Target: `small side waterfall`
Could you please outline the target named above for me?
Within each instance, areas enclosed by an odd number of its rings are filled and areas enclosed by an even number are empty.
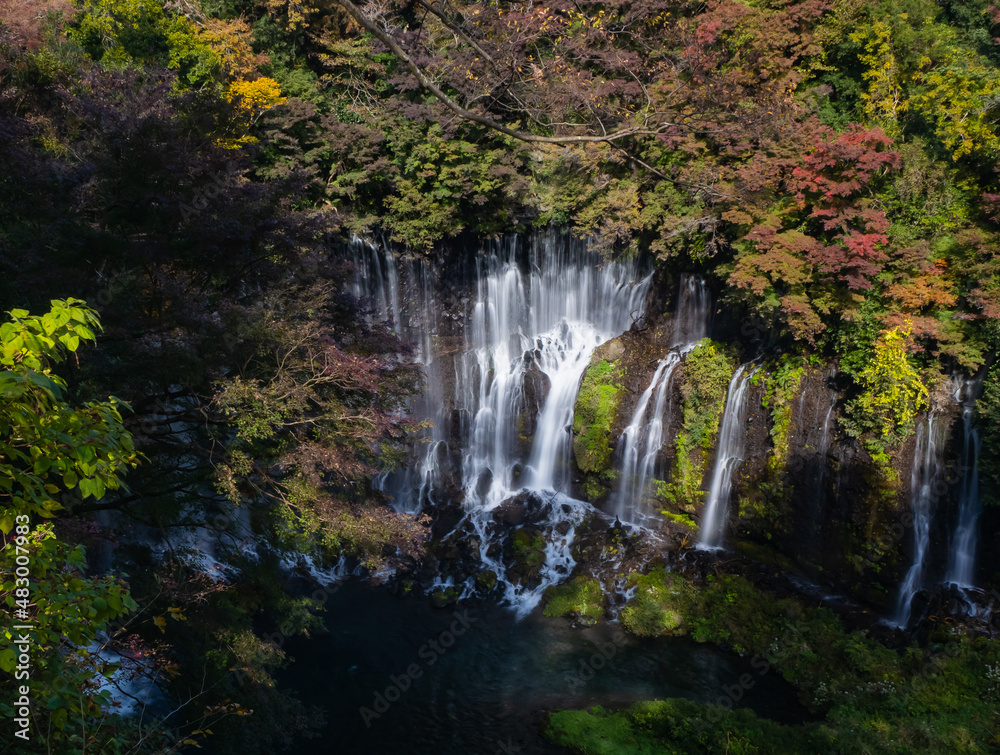
[[[705,507],[698,547],[703,550],[721,548],[734,471],[742,460],[748,389],[753,372],[746,372],[749,365],[745,364],[737,368],[728,386],[727,398],[722,421],[711,482]]]
[[[970,380],[962,380],[956,392],[956,399],[962,403],[963,439],[960,469],[962,476],[958,500],[958,515],[954,532],[949,543],[949,558],[945,581],[964,589],[975,587],[974,580],[977,545],[977,527],[981,509],[978,464],[980,449],[980,437],[974,425],[976,401],[981,388],[982,378]]]
[[[911,476],[911,490],[910,497],[914,539],[913,561],[900,586],[894,618],[894,622],[901,627],[906,627],[910,619],[912,599],[924,585],[926,562],[930,544],[930,531],[938,492],[935,485],[941,470],[940,452],[941,440],[935,412],[931,410],[928,414],[925,422],[918,425]]]
[[[711,295],[702,277],[684,273],[680,280],[680,287],[674,321],[674,330],[672,346],[679,349],[684,353],[691,350],[696,344],[708,335],[711,310]]]
[[[629,424],[622,433],[617,446],[617,457],[619,461],[619,483],[614,497],[616,517],[623,522],[636,525],[651,515],[643,503],[647,485],[654,475],[657,458],[663,441],[664,410],[675,370],[686,353],[708,334],[711,309],[711,296],[703,278],[689,274],[681,275],[673,325],[671,351],[658,364],[649,385],[640,396]],[[654,408],[649,413],[649,404],[652,399]]]
[[[387,321],[396,334],[413,343],[415,350],[415,361],[421,365],[427,378],[424,391],[410,402],[407,413],[414,418],[430,420],[429,426],[420,434],[421,443],[416,450],[419,460],[408,468],[380,476],[376,481],[376,487],[392,496],[397,511],[416,515],[424,506],[434,504],[442,486],[439,459],[449,451],[446,436],[448,402],[443,394],[442,365],[436,363],[432,343],[439,330],[439,314],[434,292],[437,278],[426,259],[398,259],[387,245],[376,246],[356,237],[349,243],[355,266],[354,293],[363,306],[369,307],[371,321]]]
[[[641,395],[634,411],[630,424],[625,428],[619,441],[619,484],[615,496],[615,514],[623,522],[630,524],[639,524],[649,513],[642,504],[647,484],[654,474],[656,459],[662,443],[663,431],[663,412],[674,372],[682,360],[677,352],[670,352],[667,357],[659,362],[649,385]],[[655,391],[652,413],[647,421],[647,409]]]

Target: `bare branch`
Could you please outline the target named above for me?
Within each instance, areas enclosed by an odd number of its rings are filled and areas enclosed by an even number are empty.
[[[609,143],[630,137],[658,135],[674,124],[665,123],[655,128],[637,128],[625,129],[600,135],[541,136],[509,128],[489,117],[475,113],[465,108],[454,100],[429,78],[390,34],[362,12],[351,0],[336,0],[340,5],[364,28],[386,45],[389,49],[408,69],[424,88],[429,91],[450,110],[463,119],[475,122],[523,142],[555,144],[590,143]]]

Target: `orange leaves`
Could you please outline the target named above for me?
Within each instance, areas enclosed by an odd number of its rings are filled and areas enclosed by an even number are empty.
[[[255,78],[259,67],[268,62],[267,56],[254,53],[250,44],[252,36],[251,30],[247,23],[241,19],[227,20],[206,17],[198,32],[198,36],[218,55],[225,73],[230,79],[240,79],[247,80]]]
[[[949,307],[954,305],[958,298],[954,290],[953,283],[936,269],[931,273],[912,277],[887,287],[886,293],[904,309],[914,311],[930,306],[937,307]]]

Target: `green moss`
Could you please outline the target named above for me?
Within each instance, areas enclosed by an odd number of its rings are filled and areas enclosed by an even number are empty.
[[[1000,640],[962,639],[947,627],[939,630],[931,647],[893,651],[861,632],[848,632],[831,610],[804,606],[792,599],[778,597],[736,576],[709,577],[702,587],[661,568],[631,578],[637,592],[621,615],[626,630],[644,636],[689,633],[694,640],[725,645],[751,659],[752,681],[775,669],[796,689],[805,705],[825,718],[791,727],[758,718],[751,712],[679,700],[651,701],[613,714],[600,709],[552,714],[546,734],[552,741],[580,753],[703,753],[728,752],[782,753],[846,752],[899,753],[995,753],[1000,717]],[[721,689],[718,701],[730,707]]]
[[[513,555],[516,562],[523,567],[532,568],[539,566],[545,561],[545,552],[546,542],[541,533],[529,531],[524,529],[518,529],[513,534]]]
[[[486,591],[491,591],[496,586],[497,580],[497,574],[492,570],[487,570],[478,573],[475,578],[477,586]]]
[[[689,590],[689,585],[682,577],[668,572],[662,567],[656,567],[647,574],[632,574],[628,585],[636,588],[635,594],[620,614],[620,620],[627,630],[639,636],[656,636],[675,633],[681,628],[683,620],[680,608],[690,602],[686,594]]]
[[[745,709],[730,710],[720,705],[702,705],[686,699],[670,699],[637,703],[625,711],[610,712],[596,706],[587,711],[560,711],[550,716],[545,734],[551,741],[585,755],[656,755],[728,753],[732,755],[753,753],[759,755],[765,753],[781,754],[831,752],[835,750],[830,736],[820,737],[808,726],[790,727],[757,717],[752,711]]]
[[[574,615],[595,621],[604,617],[604,595],[599,581],[593,577],[578,576],[563,584],[550,587],[544,593],[545,606],[544,611],[545,616],[554,617]]]
[[[772,446],[763,477],[755,481],[739,499],[740,527],[750,536],[762,542],[785,537],[791,532],[791,505],[794,488],[787,475],[786,467],[789,456],[790,433],[794,410],[806,367],[806,358],[784,354],[766,370],[757,371],[752,379],[755,384],[763,384],[762,406],[769,411],[771,420],[770,433]]]
[[[585,476],[585,493],[592,500],[600,497],[608,492],[610,482],[615,478],[612,463],[614,446],[613,429],[616,423],[623,389],[618,382],[622,377],[621,371],[611,362],[599,358],[594,360],[585,373],[574,410],[573,433],[573,449],[577,466]]]
[[[660,488],[661,495],[681,510],[692,513],[704,495],[701,486],[706,467],[715,446],[725,405],[727,388],[734,369],[734,361],[721,346],[705,338],[686,356],[681,391],[684,398],[682,428],[677,437],[675,466],[670,482]]]
[[[689,515],[676,513],[666,510],[662,510],[660,513],[669,520],[677,524],[685,526],[696,531],[700,528]]]
[[[776,471],[783,469],[788,457],[790,431],[795,399],[798,395],[802,379],[805,373],[805,359],[784,354],[767,374],[761,373],[766,386],[763,401],[764,408],[770,409],[772,422],[770,432],[773,445],[772,453],[768,461],[769,467]]]

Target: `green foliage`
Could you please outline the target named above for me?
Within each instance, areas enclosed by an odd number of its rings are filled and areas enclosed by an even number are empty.
[[[934,125],[934,133],[944,148],[950,152],[953,161],[974,154],[984,160],[995,159],[1000,152],[1000,140],[996,128],[996,111],[1000,85],[1000,74],[993,65],[986,64],[969,55],[969,50],[950,45],[936,64],[927,56],[922,61],[922,70],[915,77],[920,87],[919,92],[914,98],[914,107]]]
[[[196,26],[185,17],[172,15],[165,10],[163,3],[155,0],[82,0],[79,13],[75,20],[71,35],[91,57],[110,67],[138,66],[163,66],[177,72],[179,83],[188,88],[199,88],[217,83],[221,74],[221,62],[218,56],[204,40],[198,37]]]
[[[612,715],[600,710],[555,713],[550,719],[547,737],[558,743],[584,753],[715,753],[735,744],[737,751],[777,753],[827,752],[835,747],[847,752],[990,752],[994,727],[1000,717],[993,702],[1000,698],[1000,642],[993,640],[959,640],[951,635],[940,638],[948,644],[899,652],[888,649],[862,632],[848,632],[830,610],[804,607],[793,600],[774,596],[737,576],[709,577],[703,586],[695,586],[682,577],[657,567],[645,575],[631,575],[637,592],[621,615],[625,628],[642,636],[657,636],[666,625],[672,634],[689,633],[695,641],[722,644],[748,657],[753,671],[743,692],[751,690],[759,675],[775,669],[796,688],[805,704],[826,715],[823,720],[791,727],[760,719],[748,711],[733,711],[685,700],[650,701]],[[720,692],[719,701],[731,710],[731,700]],[[677,612],[667,625],[663,616],[668,610]]]
[[[848,404],[848,417],[845,423],[846,430],[855,437],[867,436],[866,443],[873,452],[884,454],[886,448],[899,442],[912,431],[912,426],[918,411],[927,405],[927,390],[907,354],[910,334],[910,326],[885,331],[875,346],[870,359],[857,378],[862,391],[859,397]]]
[[[805,373],[804,358],[783,354],[778,361],[776,367],[767,374],[765,380],[766,389],[762,400],[764,407],[770,409],[772,422],[770,432],[773,445],[772,453],[768,460],[769,467],[776,471],[783,467],[788,455],[789,434],[794,406],[793,401],[798,396],[802,379]]]
[[[604,618],[604,595],[599,581],[592,577],[577,576],[567,582],[547,588],[544,594],[545,607],[543,615],[551,617],[570,615],[593,621]]]
[[[331,309],[330,289],[322,284],[299,291],[274,292],[272,299],[245,324],[250,355],[243,371],[220,382],[215,405],[236,432],[225,436],[226,454],[216,467],[216,487],[236,504],[265,501],[282,504],[273,510],[275,534],[285,546],[312,553],[318,547],[334,558],[344,553],[357,556],[376,569],[390,551],[413,556],[421,537],[420,520],[402,519],[371,496],[370,479],[379,467],[388,470],[402,458],[402,442],[413,427],[399,412],[405,398],[418,387],[415,370],[390,358],[369,357],[371,345],[359,331],[348,349],[336,343],[338,317]]]
[[[0,438],[0,531],[10,533],[16,514],[50,517],[63,506],[55,496],[73,492],[80,498],[102,498],[107,491],[124,487],[120,475],[138,463],[131,435],[124,429],[117,399],[74,406],[68,402],[66,382],[53,371],[85,342],[94,342],[100,325],[96,313],[79,300],[52,300],[49,313],[33,317],[23,310],[12,310],[9,322],[0,325]]]
[[[89,655],[87,649],[112,622],[137,608],[122,577],[88,577],[83,547],[71,547],[57,538],[50,523],[43,522],[64,507],[56,495],[72,500],[103,497],[107,491],[124,488],[120,476],[137,464],[137,456],[114,399],[75,406],[70,402],[66,383],[54,370],[84,343],[95,341],[100,325],[97,315],[80,300],[52,301],[50,312],[36,317],[23,310],[12,310],[9,321],[0,326],[0,504],[0,530],[8,537],[0,554],[0,597],[10,618],[17,614],[18,621],[8,621],[0,634],[0,669],[11,676],[0,685],[9,693],[22,684],[29,687],[36,716],[32,729],[43,736],[49,751],[69,752],[86,747],[88,737],[104,743],[109,735],[99,733],[106,724],[109,693],[94,690],[93,676],[110,670],[98,657]],[[21,633],[14,624],[30,625],[28,648],[14,644]],[[26,675],[13,677],[23,651],[29,656]],[[0,709],[10,719],[11,708],[4,703]]]
[[[604,483],[613,478],[612,462],[614,447],[613,429],[617,421],[622,391],[620,370],[613,363],[603,359],[595,359],[585,372],[574,410],[573,429],[573,448],[576,464],[582,472],[602,479]]]
[[[704,339],[687,356],[684,362],[681,389],[684,399],[682,427],[677,439],[675,468],[670,482],[665,486],[659,486],[661,494],[677,506],[688,507],[700,501],[702,494],[700,488],[705,469],[715,445],[726,400],[726,391],[734,369],[734,362],[724,348],[708,339]]]
[[[758,717],[750,710],[717,704],[701,705],[690,700],[674,698],[636,703],[625,711],[612,712],[596,707],[586,711],[558,711],[550,716],[546,735],[551,741],[585,755],[714,755],[718,753],[766,755],[807,754],[824,751],[835,743],[825,736],[816,736],[806,727],[789,727]]]
[[[467,231],[491,235],[511,227],[510,207],[521,185],[517,177],[515,146],[494,141],[479,133],[462,132],[460,136],[449,133],[438,123],[424,124],[394,121],[385,123],[386,139],[376,148],[385,154],[372,161],[371,156],[355,166],[351,157],[333,163],[326,191],[337,204],[348,203],[355,211],[354,228],[362,230],[377,226],[388,229],[395,240],[417,249],[428,250],[440,239]],[[345,152],[352,150],[355,145],[345,145]]]

